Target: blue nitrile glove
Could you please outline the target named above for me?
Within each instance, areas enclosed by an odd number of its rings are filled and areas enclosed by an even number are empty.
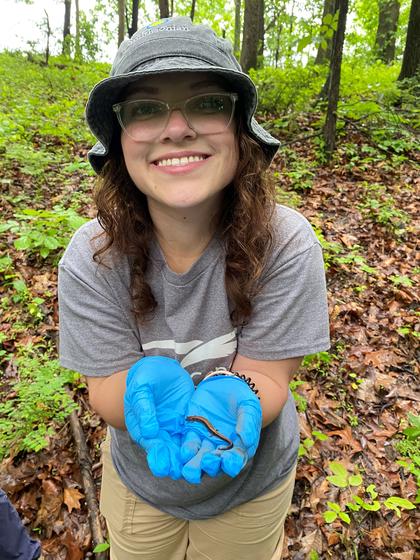
[[[182,470],[182,475],[189,483],[200,483],[202,470],[211,476],[216,476],[222,471],[232,477],[237,476],[247,463],[255,454],[258,446],[262,423],[262,409],[258,398],[245,381],[233,376],[224,376],[220,375],[210,377],[199,384],[188,405],[186,417],[199,416],[204,418],[220,433],[233,442],[233,447],[228,450],[222,450],[229,444],[215,435],[200,421],[185,420],[183,443],[181,447],[181,459],[185,464]]]
[[[149,467],[155,476],[170,476],[174,478],[179,478],[181,469],[180,460],[180,436],[182,432],[187,406],[190,399],[194,392],[194,384],[188,372],[174,359],[161,356],[149,356],[141,359],[129,369],[126,381],[126,391],[124,397],[124,410],[126,427],[132,439],[140,446],[146,450]]]

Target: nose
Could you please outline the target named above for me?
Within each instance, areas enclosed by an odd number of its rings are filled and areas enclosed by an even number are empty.
[[[192,138],[196,138],[197,134],[189,125],[185,117],[180,109],[173,109],[170,113],[165,127],[162,132],[160,140],[162,141],[169,140],[176,142],[179,142],[185,139]]]

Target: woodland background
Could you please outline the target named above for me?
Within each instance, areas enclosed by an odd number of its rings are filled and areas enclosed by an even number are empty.
[[[42,44],[30,40],[18,50],[0,52],[0,283],[0,461],[0,487],[5,489],[31,533],[42,540],[45,560],[107,558],[107,535],[96,504],[101,475],[100,448],[105,426],[89,408],[85,384],[79,374],[61,369],[56,359],[58,326],[56,288],[58,260],[75,229],[96,213],[91,201],[95,178],[85,156],[94,141],[84,122],[84,108],[90,88],[110,71],[105,52],[140,27],[163,16],[189,15],[210,25],[233,42],[238,59],[256,82],[260,99],[257,120],[283,142],[271,168],[280,202],[298,209],[309,219],[324,249],[328,285],[332,350],[307,357],[292,385],[301,421],[301,444],[297,481],[292,508],[286,524],[285,559],[418,560],[420,481],[418,361],[419,320],[418,295],[419,142],[420,0],[294,0],[196,1],[151,3],[99,0],[93,9],[84,9],[83,0],[64,0],[62,22],[50,21],[47,10],[40,24],[45,36]],[[19,4],[24,18],[25,2]]]

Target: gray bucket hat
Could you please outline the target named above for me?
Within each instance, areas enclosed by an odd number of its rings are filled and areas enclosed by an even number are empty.
[[[172,17],[146,26],[139,30],[130,38],[121,43],[112,66],[110,77],[103,80],[96,85],[91,92],[86,107],[86,121],[98,141],[88,153],[89,161],[96,172],[100,172],[108,157],[112,138],[118,124],[111,106],[120,101],[122,92],[130,83],[139,81],[143,77],[161,73],[206,71],[221,76],[231,86],[233,91],[239,94],[240,104],[245,118],[244,123],[251,136],[260,144],[267,156],[268,162],[272,160],[280,143],[257,123],[254,117],[257,104],[257,93],[254,83],[242,70],[234,55],[230,42],[217,36],[209,27],[202,25],[194,25],[188,17]]]

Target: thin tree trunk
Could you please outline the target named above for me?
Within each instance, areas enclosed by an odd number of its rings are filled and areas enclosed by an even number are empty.
[[[258,46],[257,67],[261,69],[264,65],[264,45],[265,41],[264,18],[264,11],[265,9],[264,0],[259,0],[258,23]]]
[[[331,38],[325,38],[326,47],[321,44],[319,45],[315,61],[315,64],[320,65],[324,64],[330,59],[333,40],[332,36]],[[324,4],[323,11],[322,20],[323,22],[326,15],[335,13],[335,0],[324,0]]]
[[[196,0],[192,0],[191,4],[190,17],[191,21],[195,20],[194,19],[196,4]]]
[[[159,5],[160,17],[161,19],[170,17],[169,16],[169,4],[168,0],[159,0]]]
[[[259,0],[245,0],[245,4],[243,28],[243,33],[241,57],[241,65],[244,71],[248,73],[251,68],[257,68],[257,58],[259,38]]]
[[[337,110],[341,73],[341,69],[342,55],[345,35],[347,12],[348,14],[348,0],[338,0],[339,13],[337,29],[334,38],[330,67],[330,77],[328,87],[328,105],[325,125],[323,131],[325,145],[325,149],[328,159],[334,151],[336,146],[336,132]]]
[[[400,7],[399,0],[379,0],[379,12],[378,25],[374,47],[376,55],[380,60],[387,64],[393,63],[395,56],[396,31],[397,32]]]
[[[276,35],[276,41],[275,60],[275,68],[279,67],[278,66],[279,57],[280,47],[280,38],[282,30],[283,28],[281,23],[277,28]]]
[[[47,11],[44,9],[45,14],[46,18],[46,27],[47,39],[45,55],[45,64],[47,65],[49,64],[50,46],[50,42],[51,30],[49,18]]]
[[[79,0],[75,0],[75,15],[76,19],[75,26],[75,60],[81,60],[82,56],[80,44],[80,15]]]
[[[69,56],[70,54],[70,44],[71,22],[71,0],[64,0],[65,8],[64,22],[63,31],[63,39],[62,54]]]
[[[400,74],[397,81],[401,81],[407,78],[411,78],[420,73],[420,0],[412,0],[407,31],[406,42]]]
[[[139,0],[133,0],[132,3],[131,26],[128,29],[128,36],[131,38],[133,34],[137,31],[138,27],[138,18],[139,4]]]
[[[123,42],[125,35],[125,0],[118,0],[118,46]]]
[[[240,56],[240,44],[241,22],[241,0],[235,0],[235,17],[234,40],[234,51],[235,55],[239,60]]]

